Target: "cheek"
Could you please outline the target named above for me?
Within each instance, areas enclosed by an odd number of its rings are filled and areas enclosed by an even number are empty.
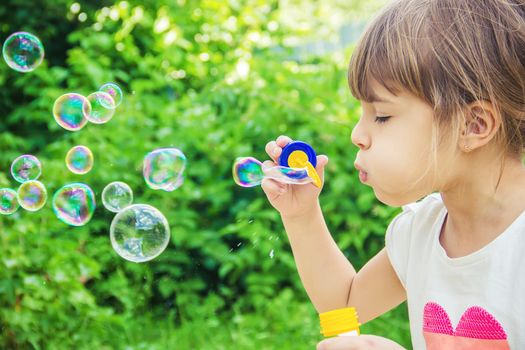
[[[383,177],[387,184],[393,182],[401,185],[403,183],[410,185],[419,180],[428,170],[431,175],[432,167],[432,155],[430,149],[422,149],[422,145],[405,147],[390,147],[385,145],[382,153],[375,165],[374,169],[377,174]]]

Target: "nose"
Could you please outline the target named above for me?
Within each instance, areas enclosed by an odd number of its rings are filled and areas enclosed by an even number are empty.
[[[361,119],[355,126],[352,131],[351,136],[351,140],[353,144],[354,144],[362,150],[364,150],[370,147],[370,139],[368,135],[365,131],[362,124]]]

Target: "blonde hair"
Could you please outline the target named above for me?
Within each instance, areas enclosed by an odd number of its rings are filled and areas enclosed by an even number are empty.
[[[465,118],[466,107],[476,101],[489,101],[502,118],[502,124],[495,138],[502,146],[502,152],[521,156],[524,150],[525,130],[525,69],[525,0],[403,0],[390,3],[368,26],[355,49],[350,62],[348,79],[352,94],[359,100],[372,103],[376,98],[370,88],[371,80],[376,81],[394,94],[405,90],[425,101],[434,108],[435,122],[432,146],[436,158],[438,143],[447,137],[457,141]]]

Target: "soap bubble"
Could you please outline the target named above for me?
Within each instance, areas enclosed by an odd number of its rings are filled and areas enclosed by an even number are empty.
[[[38,67],[42,62],[44,58],[44,48],[40,40],[33,34],[25,32],[16,32],[9,36],[4,43],[3,48],[3,56],[8,66],[15,70],[23,73],[32,71]]]
[[[54,212],[58,219],[67,224],[73,226],[82,226],[88,223],[92,218],[96,205],[95,196],[93,190],[88,185],[81,183],[74,183],[63,186],[54,195],[52,204]]]
[[[0,215],[10,215],[17,211],[19,205],[17,197],[17,193],[15,190],[7,188],[0,188]]]
[[[264,177],[264,174],[262,170],[262,163],[256,159],[252,157],[245,157],[241,158],[237,158],[235,162],[234,161],[233,172],[232,170],[234,180],[237,184],[243,187],[251,187],[259,185],[262,181]]]
[[[37,180],[40,176],[42,172],[42,168],[41,163],[35,156],[31,155],[22,155],[17,158],[12,162],[11,169],[11,173],[13,177],[17,182],[22,183],[31,180]]]
[[[108,210],[112,212],[117,213],[132,204],[133,200],[133,193],[131,188],[125,183],[116,181],[109,184],[105,187],[102,193],[102,200],[104,207]]]
[[[113,109],[119,106],[121,103],[123,99],[123,93],[119,86],[117,84],[113,83],[106,83],[99,88],[99,91],[109,94],[112,98],[113,99],[113,103],[109,103],[105,100],[101,101],[102,106],[106,108]]]
[[[148,186],[153,189],[159,189],[170,192],[180,187],[183,182],[183,173],[185,169],[187,161],[185,156],[179,149],[173,148],[160,148],[162,149],[157,149],[147,154],[144,159],[143,170],[143,176]]]
[[[47,191],[45,186],[41,182],[33,180],[25,182],[18,188],[17,195],[18,201],[21,207],[28,211],[34,212],[39,210],[46,204],[47,200]]]
[[[115,251],[122,257],[127,260],[134,262],[145,262],[153,259],[162,253],[168,245],[170,238],[170,227],[164,215],[157,209],[149,205],[137,204],[128,207],[119,212],[115,217],[112,222],[110,230],[110,240]]]
[[[283,183],[292,184],[304,184],[311,183],[312,179],[308,175],[306,168],[293,168],[281,166],[263,167],[261,162],[252,157],[242,157],[235,160],[232,171],[234,180],[237,184],[243,187],[253,187],[261,184],[262,180],[265,178],[273,179]]]
[[[113,98],[109,94],[104,92],[99,91],[93,93],[89,95],[84,102],[84,115],[86,116],[87,120],[95,124],[103,124],[111,120],[114,115],[115,111],[115,104]]]
[[[69,150],[66,156],[65,160],[67,168],[72,172],[80,175],[88,173],[92,168],[94,163],[94,159],[93,154],[88,147],[79,145],[74,147]]]
[[[88,122],[86,115],[91,113],[91,107],[89,101],[82,95],[75,93],[68,93],[59,97],[55,102],[53,108],[53,114],[56,121],[63,128],[70,131],[77,131],[83,128]]]

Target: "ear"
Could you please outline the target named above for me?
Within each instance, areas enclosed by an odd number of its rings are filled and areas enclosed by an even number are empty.
[[[496,135],[501,125],[501,116],[490,102],[482,100],[474,102],[467,106],[465,113],[465,122],[462,128],[459,147],[466,152],[469,152],[479,148],[489,143]]]

